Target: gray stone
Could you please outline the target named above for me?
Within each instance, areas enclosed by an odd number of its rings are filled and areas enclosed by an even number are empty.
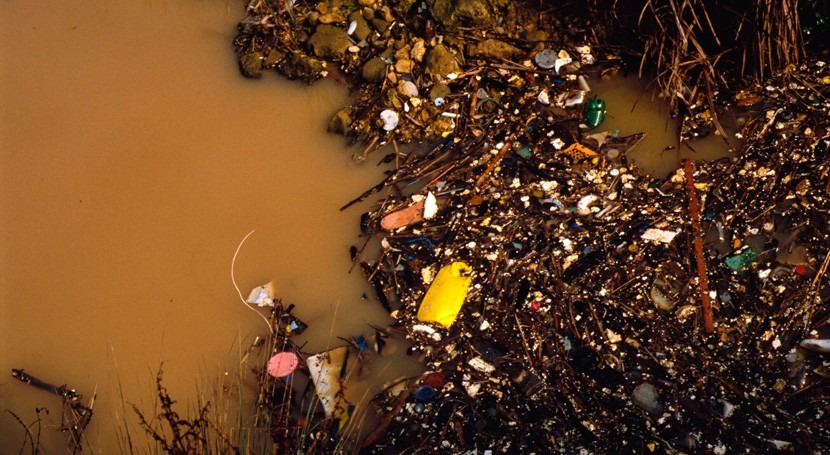
[[[387,65],[381,58],[375,57],[365,63],[362,69],[362,78],[368,82],[380,82],[386,77]]]
[[[246,77],[253,78],[258,78],[262,76],[263,60],[263,55],[259,52],[247,52],[239,57],[240,72]]]
[[[458,0],[456,4],[454,13],[457,18],[464,23],[475,25],[486,25],[492,23],[492,18],[489,3],[485,0]]]
[[[299,79],[304,80],[310,83],[318,79],[324,75],[325,69],[325,62],[298,52],[287,54],[287,56],[277,65],[277,71],[284,75],[287,79]]]
[[[353,121],[352,116],[352,108],[348,107],[344,107],[337,112],[332,118],[329,124],[328,130],[333,133],[346,135],[349,131],[349,129]]]
[[[319,25],[314,33],[309,40],[309,44],[312,48],[314,53],[317,57],[328,59],[337,59],[344,55],[351,43],[347,34],[342,28],[330,25]]]
[[[426,64],[426,73],[437,75],[444,77],[451,73],[460,73],[461,71],[460,66],[455,56],[446,46],[439,44],[428,51],[425,58]]]
[[[635,405],[648,412],[655,414],[660,412],[662,407],[659,401],[659,393],[656,387],[650,383],[645,382],[638,385],[634,390],[632,394],[632,400]]]
[[[352,35],[358,41],[366,40],[369,36],[371,32],[371,29],[368,23],[363,16],[358,10],[349,15],[348,19],[349,23],[356,22],[356,28]]]
[[[429,98],[433,101],[438,98],[445,98],[451,94],[451,90],[447,84],[441,82],[434,84],[429,93]]]
[[[495,59],[509,59],[522,51],[514,46],[502,41],[494,39],[488,39],[480,42],[468,45],[467,50],[468,55],[472,57],[481,57]]]

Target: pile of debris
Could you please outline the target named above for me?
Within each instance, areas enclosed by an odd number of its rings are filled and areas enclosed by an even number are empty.
[[[449,141],[391,174],[383,186],[392,190],[364,222],[367,234],[382,236],[383,255],[372,263],[370,278],[398,321],[390,330],[412,340],[432,372],[410,383],[414,393],[378,398],[386,411],[397,409],[396,399],[406,401],[381,438],[371,441],[377,448],[400,450],[415,438],[430,447],[453,453],[472,448],[514,451],[572,450],[641,452],[766,450],[770,448],[812,450],[830,447],[826,422],[830,387],[830,290],[828,286],[830,181],[827,67],[821,63],[799,70],[801,80],[779,89],[770,84],[758,94],[767,103],[762,115],[749,122],[741,133],[747,140],[737,157],[690,165],[662,181],[644,175],[619,152],[620,139],[606,136],[597,155],[574,156],[549,144],[568,136],[554,124],[531,124],[519,134],[536,134],[531,141],[484,141],[474,150],[460,150]],[[432,309],[431,292],[442,293],[443,314]],[[465,290],[459,309],[452,279]],[[421,205],[420,216],[400,216]],[[702,245],[700,258],[694,255],[696,239]],[[401,195],[413,187],[419,190],[407,197]]]
[[[385,179],[346,206],[382,194],[380,202],[360,220],[367,240],[380,239],[381,256],[367,261],[359,248],[352,249],[381,301],[396,321],[386,332],[409,340],[430,371],[386,391],[374,400],[385,417],[363,442],[366,452],[393,453],[412,449],[413,440],[431,452],[458,453],[473,450],[512,452],[627,452],[817,450],[830,448],[830,432],[826,425],[830,380],[830,291],[828,287],[830,183],[830,68],[818,59],[780,75],[774,81],[733,94],[719,93],[720,106],[702,105],[691,113],[705,127],[708,111],[727,106],[746,111],[741,147],[732,159],[690,163],[664,180],[647,176],[625,157],[641,138],[600,130],[605,103],[590,96],[589,81],[614,71],[621,61],[593,38],[588,20],[538,10],[538,4],[492,0],[323,2],[252,3],[236,41],[243,75],[254,76],[271,67],[288,77],[311,81],[327,74],[326,60],[335,63],[356,89],[354,103],[333,117],[331,129],[365,143],[361,159],[388,143],[396,147],[383,161],[396,163]],[[433,141],[425,153],[399,153],[397,143]]]

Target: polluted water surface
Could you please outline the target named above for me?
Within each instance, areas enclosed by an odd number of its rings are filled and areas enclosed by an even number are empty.
[[[27,425],[37,421],[36,408],[48,408],[42,415],[40,441],[49,452],[62,452],[67,435],[61,432],[61,400],[55,395],[29,386],[11,376],[12,368],[48,383],[75,389],[86,405],[94,395],[94,415],[84,434],[89,446],[106,453],[122,449],[127,424],[136,452],[150,447],[131,405],[152,415],[156,373],[163,362],[163,381],[183,416],[195,409],[198,397],[210,400],[215,381],[225,373],[233,377],[245,348],[267,331],[261,318],[242,306],[230,279],[231,258],[242,237],[254,230],[236,257],[235,277],[243,293],[272,279],[278,295],[310,327],[300,338],[309,352],[317,352],[350,336],[373,333],[367,324],[384,325],[388,318],[380,307],[364,298],[366,283],[360,273],[350,273],[349,246],[359,240],[355,213],[337,209],[382,175],[382,167],[354,165],[344,139],[325,132],[328,117],[347,100],[346,90],[331,80],[310,86],[276,78],[253,82],[240,77],[231,42],[243,6],[237,3],[181,1],[99,2],[75,4],[11,1],[0,4],[0,67],[2,191],[0,195],[0,274],[2,278],[0,312],[0,453],[16,453],[24,442],[26,432],[14,416]],[[391,366],[376,361],[377,372],[364,387],[414,370],[403,357]]]
[[[255,231],[241,247],[233,270],[242,293],[273,280],[275,292],[309,328],[297,340],[306,352],[320,352],[356,335],[371,335],[369,324],[384,325],[389,319],[367,289],[365,280],[349,260],[348,247],[359,242],[358,208],[342,212],[337,209],[380,179],[383,171],[371,163],[356,167],[342,137],[326,134],[325,124],[334,110],[347,103],[346,89],[329,80],[311,86],[287,82],[276,76],[253,82],[240,77],[230,42],[243,5],[217,2],[104,2],[71,6],[13,1],[0,5],[0,67],[2,183],[2,263],[0,410],[0,448],[0,453],[19,451],[25,432],[13,414],[27,425],[39,418],[33,409],[44,406],[42,444],[53,451],[63,447],[59,398],[13,379],[11,369],[20,369],[51,384],[65,384],[94,402],[95,415],[84,435],[95,450],[108,451],[121,446],[127,427],[140,451],[149,446],[130,404],[152,413],[157,372],[163,362],[164,383],[184,413],[195,407],[200,396],[210,398],[212,383],[225,372],[232,375],[247,345],[266,330],[260,318],[241,306],[229,270],[234,252],[247,232]],[[619,88],[612,82],[591,84],[609,106],[603,129],[652,128],[632,156],[647,172],[670,173],[679,163],[673,126],[631,77]],[[391,355],[377,363],[361,387],[376,387],[390,379],[421,371],[404,357]],[[643,120],[630,121],[640,111]]]
[[[712,134],[702,138],[678,144],[678,128],[676,120],[670,117],[668,107],[664,100],[658,97],[636,76],[616,76],[609,80],[590,82],[591,94],[605,100],[607,111],[604,122],[596,130],[613,132],[618,130],[618,135],[622,137],[645,132],[643,139],[626,154],[629,160],[636,162],[641,169],[655,178],[664,178],[680,168],[682,159],[703,160],[713,160],[730,156],[729,147],[722,137]]]

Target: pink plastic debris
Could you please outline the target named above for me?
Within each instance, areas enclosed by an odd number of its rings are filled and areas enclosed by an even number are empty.
[[[299,362],[297,355],[291,352],[280,352],[273,356],[268,363],[267,370],[270,375],[277,378],[285,377],[291,374],[296,368]]]

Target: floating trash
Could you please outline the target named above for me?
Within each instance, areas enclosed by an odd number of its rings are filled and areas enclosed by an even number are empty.
[[[830,339],[805,339],[798,344],[803,348],[811,351],[825,353],[830,353]]]
[[[732,256],[725,259],[724,262],[732,270],[740,272],[748,269],[757,257],[757,253],[751,248],[745,246],[742,250]]]
[[[449,328],[455,320],[463,304],[472,280],[471,269],[465,262],[453,262],[440,270],[431,284],[418,310],[417,319],[423,322],[435,322]]]
[[[318,397],[322,405],[327,418],[339,418],[345,411],[345,400],[341,392],[341,373],[345,364],[348,348],[343,346],[308,357],[306,363]]]
[[[596,127],[604,121],[606,112],[606,107],[604,99],[592,98],[586,103],[583,114],[583,122],[587,125],[588,129],[592,129]]]
[[[423,214],[423,218],[428,220],[434,218],[437,213],[438,209],[438,205],[435,197],[433,193],[429,192],[425,200],[424,205]]]
[[[558,58],[557,53],[551,49],[547,48],[537,53],[534,59],[535,63],[540,67],[545,69],[549,69],[554,67]]]
[[[272,307],[275,305],[274,290],[274,285],[272,281],[268,283],[257,287],[252,290],[246,300],[247,303],[254,304],[261,307],[267,306]]]
[[[674,238],[680,231],[671,231],[653,228],[649,228],[642,234],[641,238],[645,240],[657,241],[664,243],[671,243]]]
[[[289,376],[297,368],[299,361],[297,355],[292,352],[280,352],[271,357],[267,366],[267,370],[268,374],[276,378],[281,378]]]
[[[401,227],[410,225],[424,220],[425,200],[420,200],[405,208],[390,213],[382,218],[380,224],[383,229],[390,231]]]
[[[394,111],[389,109],[385,109],[380,114],[380,118],[383,123],[383,129],[387,131],[394,130],[398,126],[399,120],[398,114]]]

